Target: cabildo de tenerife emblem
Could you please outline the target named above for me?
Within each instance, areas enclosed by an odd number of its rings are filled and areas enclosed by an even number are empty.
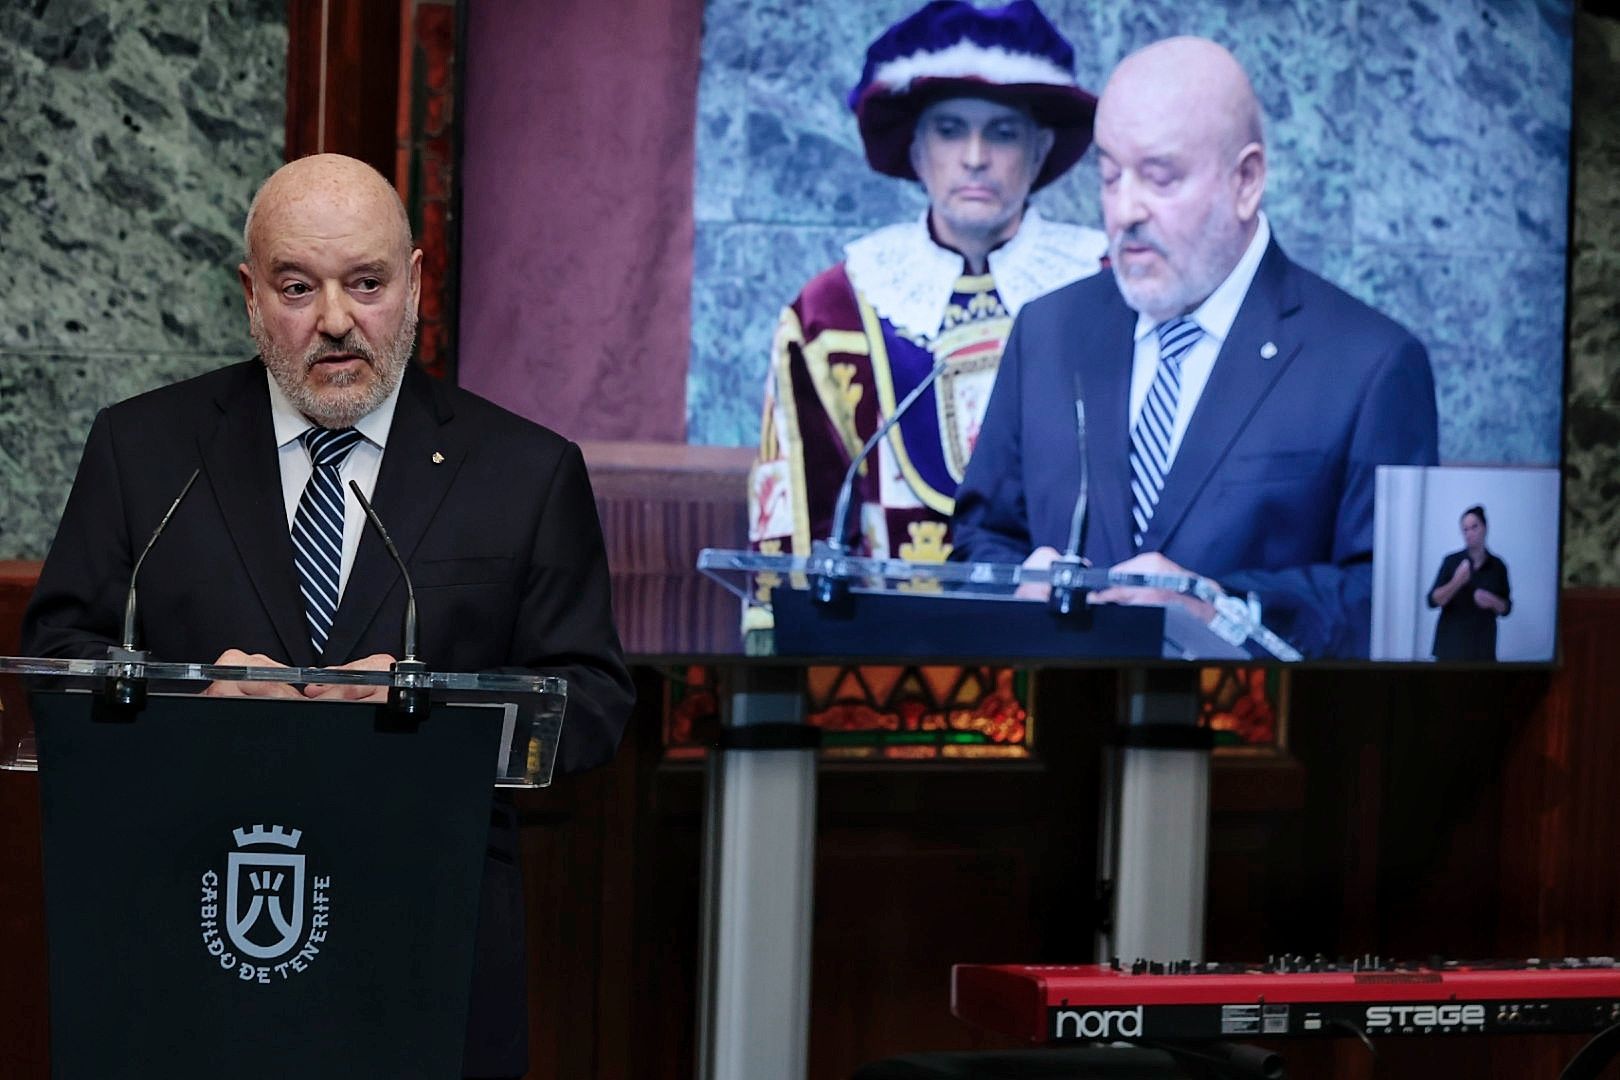
[[[328,932],[331,878],[307,872],[305,854],[298,851],[302,830],[258,825],[234,829],[235,850],[229,851],[224,876],[211,867],[201,877],[200,923],[203,943],[220,968],[244,982],[263,984],[286,980],[306,970],[319,954]]]

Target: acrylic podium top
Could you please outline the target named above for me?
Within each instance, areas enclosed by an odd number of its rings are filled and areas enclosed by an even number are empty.
[[[3,701],[21,702],[26,697],[16,684],[25,681],[29,691],[61,690],[95,693],[119,679],[138,679],[155,694],[160,691],[196,694],[215,682],[278,683],[297,686],[326,685],[393,687],[397,681],[394,672],[328,668],[291,668],[146,661],[72,659],[0,656],[0,707],[0,770],[34,771],[38,764],[32,726],[23,709],[6,709]],[[500,759],[493,773],[496,787],[541,787],[549,785],[566,703],[567,681],[558,676],[426,671],[411,677],[410,689],[453,695],[457,704],[499,705],[506,711]]]

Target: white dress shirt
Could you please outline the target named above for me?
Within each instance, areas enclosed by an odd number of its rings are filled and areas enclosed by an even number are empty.
[[[354,427],[363,437],[352,449],[339,467],[345,498],[345,516],[338,591],[340,599],[350,573],[361,538],[367,526],[363,510],[347,486],[350,480],[355,480],[369,501],[372,497],[399,393],[397,385],[392,393],[375,409],[357,421]],[[314,425],[293,405],[267,370],[273,422],[288,530],[290,535],[298,504],[314,468],[309,454],[300,437]]]
[[[1168,451],[1168,463],[1173,464],[1183,437],[1222,347],[1251,284],[1270,239],[1269,222],[1261,211],[1256,231],[1240,260],[1226,278],[1204,302],[1187,315],[1201,327],[1203,335],[1182,359],[1179,399]],[[1147,316],[1139,314],[1135,335],[1135,347],[1130,392],[1130,427],[1132,431],[1153,383],[1159,360],[1158,336],[1154,331],[1157,324]]]

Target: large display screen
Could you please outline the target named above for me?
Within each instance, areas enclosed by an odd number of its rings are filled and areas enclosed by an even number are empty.
[[[1298,571],[1294,594],[1352,611],[1350,632],[1318,633],[1308,613],[1262,604],[1262,618],[1310,660],[1551,663],[1555,655],[1568,220],[1572,16],[1568,3],[1402,4],[1305,0],[1287,4],[1155,2],[1111,6],[1079,0],[1042,0],[1041,9],[1074,46],[1079,83],[1098,93],[1119,60],[1141,46],[1177,34],[1205,35],[1230,49],[1251,78],[1262,111],[1268,174],[1262,203],[1273,237],[1289,258],[1405,328],[1426,350],[1439,426],[1434,465],[1380,468],[1368,488],[1373,518],[1371,559],[1351,587],[1276,562],[1308,526],[1281,499],[1256,498],[1253,485],[1292,483],[1271,460],[1227,476],[1229,505],[1249,500],[1255,509],[1230,535],[1246,551],[1213,567],[1188,566],[1257,599],[1272,595],[1243,571]],[[920,185],[879,175],[868,166],[845,95],[860,77],[866,48],[884,28],[917,8],[914,3],[776,5],[754,0],[710,0],[705,11],[697,111],[696,220],[688,428],[690,442],[750,447],[769,440],[772,416],[761,408],[781,311],[818,273],[846,258],[845,245],[883,226],[919,219],[928,206]],[[1045,219],[1101,228],[1101,165],[1095,146],[1063,177],[1033,194],[1031,203]],[[1089,467],[1090,505],[1128,490],[1094,452]],[[1090,430],[1127,438],[1127,425],[1101,396],[1087,403]],[[1324,417],[1332,395],[1358,392],[1326,377],[1319,386]],[[940,414],[950,410],[951,380],[930,387]],[[1397,393],[1380,406],[1391,416],[1412,404]],[[1299,473],[1337,467],[1301,454]],[[1071,470],[1079,487],[1072,451],[1050,468]]]

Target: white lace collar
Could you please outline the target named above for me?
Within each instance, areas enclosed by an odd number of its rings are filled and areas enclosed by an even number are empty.
[[[935,243],[929,232],[925,212],[918,220],[887,226],[847,244],[845,270],[854,287],[879,315],[909,337],[933,338],[941,324],[956,282],[965,272],[962,255]],[[1096,272],[1107,246],[1104,234],[1092,228],[1049,221],[1031,206],[1013,238],[988,256],[989,270],[1003,304],[1014,316],[1025,302],[1065,284]]]

